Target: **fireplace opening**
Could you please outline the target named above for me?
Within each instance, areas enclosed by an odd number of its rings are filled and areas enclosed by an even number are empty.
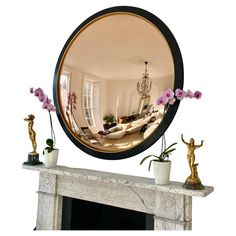
[[[153,215],[131,210],[106,205],[67,197],[63,197],[62,227],[62,230],[154,230],[154,220]]]

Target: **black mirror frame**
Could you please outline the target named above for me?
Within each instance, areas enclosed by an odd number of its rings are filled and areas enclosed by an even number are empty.
[[[145,150],[155,143],[165,132],[168,128],[172,121],[177,111],[179,104],[178,100],[174,105],[170,106],[167,112],[162,121],[156,130],[145,140],[140,144],[132,148],[125,151],[110,153],[112,152],[103,152],[90,148],[78,140],[72,133],[65,124],[61,114],[58,100],[57,96],[59,87],[58,84],[61,63],[67,48],[70,44],[79,31],[89,23],[97,18],[110,13],[121,12],[125,12],[137,15],[145,18],[153,24],[158,28],[165,38],[170,48],[172,54],[174,66],[175,75],[174,90],[178,88],[182,89],[183,87],[184,76],[183,63],[181,53],[179,47],[175,38],[167,26],[157,17],[151,13],[145,10],[139,8],[128,6],[119,6],[115,7],[112,7],[98,12],[91,16],[78,26],[68,39],[63,48],[58,59],[56,66],[54,75],[53,88],[53,93],[54,103],[56,108],[57,115],[61,125],[67,135],[74,144],[79,148],[88,154],[101,159],[111,160],[115,160],[124,159],[138,154]]]

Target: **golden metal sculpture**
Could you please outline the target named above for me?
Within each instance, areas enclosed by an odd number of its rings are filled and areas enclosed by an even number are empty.
[[[203,141],[202,139],[201,144],[197,145],[195,145],[195,142],[193,138],[191,138],[189,143],[184,140],[183,135],[184,134],[181,134],[181,138],[184,144],[185,143],[187,146],[188,150],[187,154],[187,158],[191,172],[191,174],[186,180],[183,186],[188,189],[199,190],[203,189],[204,187],[202,184],[198,175],[197,168],[198,164],[195,164],[195,152],[194,154],[195,149],[196,149],[203,146]]]
[[[24,120],[28,122],[28,129],[29,137],[31,141],[33,149],[33,151],[29,153],[28,154],[28,161],[23,163],[29,165],[34,165],[41,164],[43,163],[39,161],[39,155],[36,150],[37,148],[36,137],[36,133],[33,128],[35,116],[31,114],[27,116],[29,117],[24,119]]]
[[[37,148],[36,137],[36,133],[33,129],[34,121],[35,116],[31,114],[27,116],[29,117],[24,119],[24,120],[28,122],[28,131],[30,139],[32,143],[33,151],[31,153],[32,155],[37,154],[36,150]]]

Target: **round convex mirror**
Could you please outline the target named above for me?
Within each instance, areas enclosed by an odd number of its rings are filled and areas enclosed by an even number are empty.
[[[139,8],[122,6],[106,9],[95,14],[83,22],[72,34],[67,41],[59,57],[56,67],[54,78],[54,99],[57,109],[57,114],[64,130],[72,142],[85,152],[99,158],[111,160],[127,158],[141,152],[149,147],[161,137],[168,127],[175,116],[179,103],[177,102],[165,112],[162,106],[156,106],[155,100],[167,89],[183,88],[183,66],[181,54],[177,43],[172,33],[162,21],[154,15]]]

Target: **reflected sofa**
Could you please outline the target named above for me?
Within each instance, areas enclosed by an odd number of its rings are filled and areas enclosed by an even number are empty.
[[[143,126],[146,125],[147,125],[147,129],[144,133],[144,138],[148,137],[156,128],[161,121],[163,116],[161,112],[154,112],[156,113],[152,113],[143,118],[141,118],[125,124],[119,124],[109,129],[109,133],[105,136],[107,139],[112,140],[122,139],[125,135],[130,134],[136,133],[141,131]],[[149,123],[154,116],[155,120],[156,121]]]

